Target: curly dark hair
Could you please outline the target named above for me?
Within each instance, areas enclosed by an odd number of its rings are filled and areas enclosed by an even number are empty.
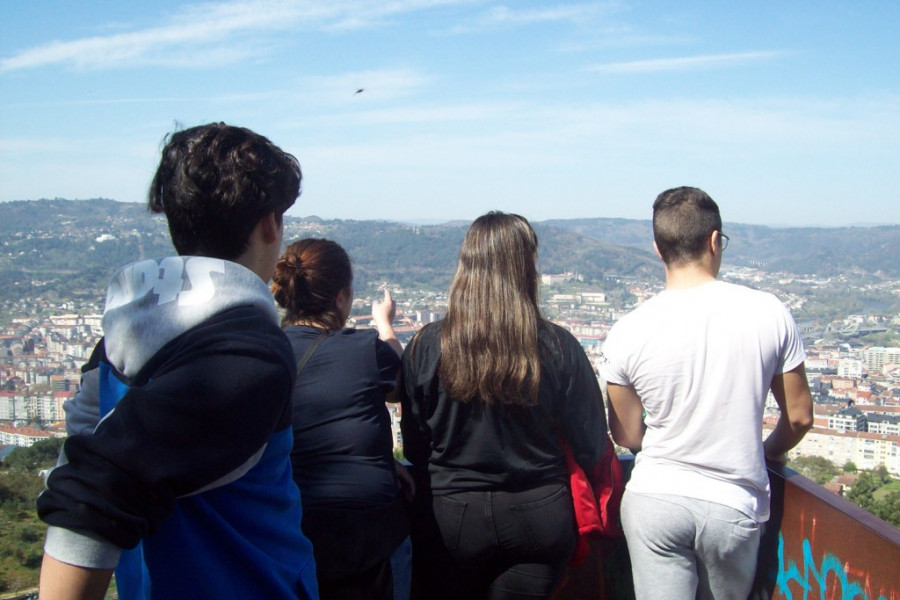
[[[283,214],[299,197],[302,174],[297,159],[279,148],[266,138],[248,129],[219,123],[212,123],[175,132],[166,137],[160,163],[149,189],[148,207],[153,212],[166,214],[173,243],[178,253],[184,255],[197,255],[234,260],[246,250],[250,235],[262,217],[272,211],[280,224]]]

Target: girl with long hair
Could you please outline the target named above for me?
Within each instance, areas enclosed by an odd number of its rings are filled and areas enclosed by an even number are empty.
[[[411,463],[418,490],[413,515],[413,597],[432,600],[467,598],[547,598],[563,577],[577,536],[565,457],[558,438],[566,438],[580,466],[588,471],[603,455],[608,441],[602,398],[594,370],[577,340],[567,331],[541,317],[538,302],[537,238],[526,218],[494,211],[474,220],[461,247],[458,269],[451,285],[447,318],[422,329],[405,350],[401,371],[402,430],[405,456]]]

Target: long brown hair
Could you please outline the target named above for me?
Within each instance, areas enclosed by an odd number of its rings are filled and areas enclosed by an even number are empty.
[[[526,219],[518,215],[499,212],[490,212],[476,219],[469,228],[461,248],[458,269],[451,285],[448,310],[441,332],[441,359],[439,375],[443,386],[450,396],[464,402],[477,399],[487,404],[532,405],[536,403],[540,378],[540,362],[538,346],[538,328],[541,318],[538,304],[537,237]]]
[[[319,324],[329,330],[338,330],[344,327],[345,319],[336,305],[338,294],[352,285],[352,270],[350,260],[345,250],[338,243],[325,239],[308,238],[295,242],[287,247],[276,266],[270,289],[276,301],[286,311],[282,326],[304,321]]]

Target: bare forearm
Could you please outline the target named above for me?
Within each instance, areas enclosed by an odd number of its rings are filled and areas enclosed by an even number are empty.
[[[778,462],[783,462],[786,453],[797,445],[811,427],[811,423],[803,425],[792,425],[790,421],[786,416],[782,415],[779,419],[773,432],[768,436],[764,442],[765,455],[768,460],[772,460]]]
[[[40,577],[40,588],[39,593],[41,600],[104,600],[113,570],[103,569],[90,569],[61,562],[45,553],[43,559]]]
[[[805,373],[805,367],[802,363],[792,370],[774,377],[771,384],[771,390],[781,411],[781,415],[772,434],[764,442],[765,455],[767,459],[783,463],[786,453],[800,442],[808,430],[812,428],[814,416],[812,400]]]
[[[643,418],[643,407],[637,394],[631,386],[624,386],[609,384],[607,389],[609,397],[608,423],[613,440],[619,445],[627,448],[636,453],[641,447],[645,429]]]
[[[386,324],[377,324],[378,337],[392,348],[398,356],[402,356],[403,349],[393,329],[392,325],[390,323]]]
[[[609,420],[610,432],[614,441],[620,446],[627,448],[635,453],[641,449],[644,430],[642,425],[635,427],[625,427],[617,418],[610,416]]]

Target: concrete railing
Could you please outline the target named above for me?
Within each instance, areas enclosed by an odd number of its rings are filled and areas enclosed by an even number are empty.
[[[786,467],[771,464],[769,470],[772,492],[772,515],[761,541],[757,577],[752,599],[821,600],[900,600],[900,531]],[[554,600],[626,600],[634,598],[627,549],[624,539],[606,539],[596,542],[592,554],[583,565],[571,569],[567,578]],[[631,459],[622,460],[630,468]]]

